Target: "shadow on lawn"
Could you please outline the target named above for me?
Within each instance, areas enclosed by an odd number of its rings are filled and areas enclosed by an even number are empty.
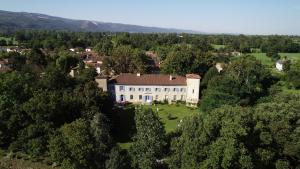
[[[135,107],[132,105],[127,105],[125,106],[116,106],[113,111],[114,115],[114,119],[113,134],[116,141],[116,142],[123,143],[131,142],[132,137],[133,137],[136,132],[135,127],[135,123],[134,119],[135,115]]]

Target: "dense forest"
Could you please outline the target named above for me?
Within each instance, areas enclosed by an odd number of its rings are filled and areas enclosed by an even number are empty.
[[[300,59],[289,61],[282,72],[277,72],[252,55],[256,52],[263,52],[275,62],[285,57],[279,53],[300,53],[300,37],[294,36],[199,35],[189,34],[141,34],[119,33],[89,33],[46,31],[20,31],[13,34],[1,34],[0,46],[17,47],[25,52],[0,52],[0,60],[8,60],[9,71],[0,73],[0,150],[7,156],[17,157],[18,153],[26,154],[28,160],[46,159],[48,163],[54,167],[66,169],[125,169],[129,168],[142,169],[196,169],[200,168],[225,169],[245,168],[250,169],[272,168],[281,169],[300,168]],[[145,53],[150,50],[155,53],[160,64],[160,73],[184,75],[188,73],[196,73],[201,75],[201,100],[198,107],[199,113],[183,120],[174,132],[166,133],[164,126],[156,112],[143,106],[137,105],[130,109],[134,114],[134,132],[129,149],[122,149],[118,144],[116,133],[119,121],[120,105],[113,102],[108,93],[101,90],[95,81],[97,74],[94,68],[86,68],[79,54],[87,48],[92,48],[97,55],[102,58],[105,75],[130,72],[153,73],[151,61]],[[79,73],[73,78],[69,73],[73,67],[78,67]],[[218,71],[215,66],[216,62],[224,65],[222,71]],[[71,48],[77,49],[79,53],[71,52]],[[215,49],[214,45],[223,46]],[[236,57],[235,52],[241,53]]]

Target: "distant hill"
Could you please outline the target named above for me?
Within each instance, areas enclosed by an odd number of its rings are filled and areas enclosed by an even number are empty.
[[[0,10],[0,32],[13,32],[19,30],[27,29],[42,30],[49,30],[70,31],[74,31],[97,32],[120,32],[143,33],[201,33],[199,32],[189,30],[171,29],[154,27],[150,27],[134,25],[115,23],[108,23],[95,21],[83,20],[77,20],[51,16],[42,14],[35,13],[19,12],[14,12],[4,11]]]

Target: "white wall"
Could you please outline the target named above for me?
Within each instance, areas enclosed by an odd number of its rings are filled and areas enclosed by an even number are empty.
[[[145,101],[144,97],[147,96],[151,96],[153,101],[155,100],[160,101],[164,101],[167,97],[169,101],[173,101],[175,95],[177,101],[182,99],[183,96],[183,101],[187,100],[186,99],[186,93],[187,87],[185,86],[148,86],[128,85],[115,85],[115,94],[116,98],[115,98],[117,102],[120,102],[120,97],[122,94],[125,98],[125,101],[136,103],[144,103]],[[119,91],[120,86],[124,86],[126,90],[122,91]],[[144,91],[139,91],[139,87],[144,89]],[[155,91],[156,87],[160,89],[160,91]],[[151,91],[146,91],[146,88],[150,88]],[[174,88],[178,88],[178,91],[173,91]],[[142,95],[142,99],[140,101],[139,95]],[[169,89],[169,91],[165,91],[165,87]],[[130,88],[134,88],[134,90],[130,91]],[[134,96],[132,97],[134,98],[130,99],[130,95]],[[180,90],[183,89],[183,91]]]
[[[196,104],[198,103],[199,99],[200,82],[200,79],[191,79],[187,78],[187,97],[186,102]]]
[[[276,64],[276,68],[280,71],[284,70],[283,69],[283,64],[277,63]]]

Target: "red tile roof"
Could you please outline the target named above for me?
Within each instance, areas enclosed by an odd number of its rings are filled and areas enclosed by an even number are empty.
[[[186,77],[180,76],[172,76],[172,80],[170,80],[170,75],[156,74],[142,74],[139,76],[136,75],[138,74],[124,73],[123,73],[116,77],[117,78],[112,79],[116,84],[125,85],[153,85],[172,86],[177,86],[186,85]]]
[[[195,79],[201,79],[201,77],[199,75],[195,74],[188,74],[187,73],[186,78]]]

